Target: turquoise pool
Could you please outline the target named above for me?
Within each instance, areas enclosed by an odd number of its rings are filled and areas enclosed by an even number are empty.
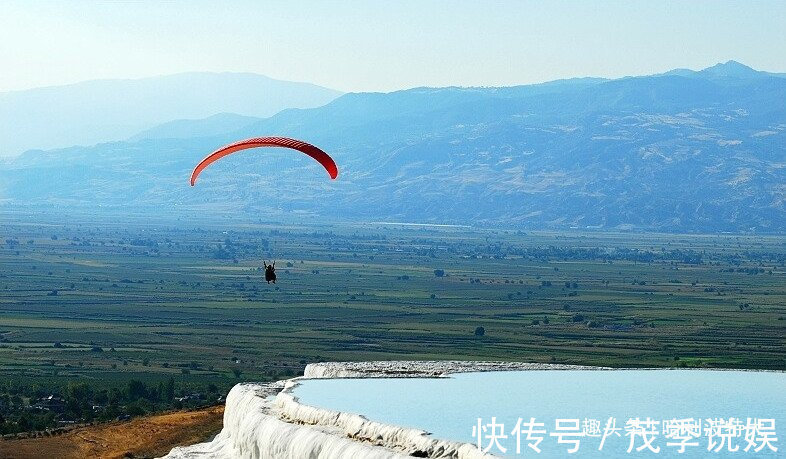
[[[504,455],[529,457],[786,457],[786,374],[773,372],[665,370],[562,371],[547,370],[456,374],[449,378],[377,379],[318,379],[305,381],[293,391],[303,404],[361,414],[372,420],[426,430],[438,438],[477,443],[477,425],[480,417],[481,446],[494,454],[503,455],[497,445],[507,448]],[[746,434],[753,442],[746,453]],[[492,430],[500,434],[495,441]],[[603,449],[598,449],[605,434]],[[540,453],[528,445],[534,444]],[[707,451],[711,442],[713,451]]]

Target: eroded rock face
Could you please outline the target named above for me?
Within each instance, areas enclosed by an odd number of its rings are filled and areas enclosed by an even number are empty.
[[[474,445],[437,439],[422,430],[400,427],[371,421],[359,415],[334,411],[302,404],[290,392],[303,379],[347,377],[438,377],[457,372],[558,369],[587,369],[591,367],[507,362],[413,361],[375,362],[340,362],[311,364],[306,367],[305,377],[265,384],[246,383],[236,385],[227,396],[223,430],[210,442],[174,449],[165,457],[169,459],[251,458],[299,459],[304,458],[324,459],[355,458],[388,459],[411,457],[471,459],[491,456],[482,454]]]

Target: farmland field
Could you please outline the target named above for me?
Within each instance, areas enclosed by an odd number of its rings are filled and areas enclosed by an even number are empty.
[[[782,237],[756,236],[570,233],[531,233],[486,229],[378,224],[323,224],[293,225],[239,222],[136,221],[122,225],[73,217],[59,220],[8,214],[3,216],[0,264],[0,371],[12,379],[51,381],[79,378],[109,382],[133,378],[213,381],[225,387],[238,379],[259,380],[298,374],[308,362],[327,360],[408,359],[499,359],[617,366],[786,368],[786,245]],[[279,283],[267,285],[262,278],[262,260],[276,260]]]

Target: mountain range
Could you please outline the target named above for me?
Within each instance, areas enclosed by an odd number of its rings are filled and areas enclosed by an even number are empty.
[[[309,108],[323,105],[339,96],[340,92],[310,84],[277,80],[251,73],[212,73],[202,72],[136,79],[87,81],[75,84],[9,92],[0,92],[0,156],[13,156],[30,149],[47,149],[120,140],[162,123],[185,118],[199,119],[227,112],[256,117],[268,117],[286,108]]]
[[[494,88],[417,88],[389,93],[348,93],[316,108],[290,108],[266,118],[227,113],[198,120],[175,120],[141,132],[124,141],[46,151],[32,151],[0,164],[0,201],[6,206],[55,206],[62,208],[138,209],[153,212],[192,211],[257,215],[299,215],[356,220],[474,224],[529,229],[583,228],[685,232],[747,232],[784,233],[786,221],[786,76],[754,70],[732,60],[700,71],[680,69],[656,75],[615,79],[579,78],[525,86]],[[282,135],[306,139],[331,153],[340,166],[339,179],[331,182],[308,158],[248,151],[228,157],[205,171],[194,189],[187,185],[192,166],[213,149],[232,140],[261,135]]]

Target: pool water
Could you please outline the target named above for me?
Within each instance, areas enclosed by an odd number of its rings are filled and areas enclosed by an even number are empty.
[[[434,437],[478,444],[473,432],[481,420],[481,446],[496,455],[531,457],[568,457],[568,450],[579,447],[570,457],[786,457],[786,373],[732,371],[673,370],[559,371],[558,370],[466,373],[444,378],[316,379],[305,381],[293,391],[301,403],[333,410],[361,414],[374,421],[421,429],[432,433]],[[720,452],[708,451],[708,443],[712,440],[714,449],[721,444],[721,436],[708,437],[706,418],[723,418],[736,452],[729,452],[727,443],[722,444]],[[698,424],[673,422],[664,427],[662,420],[697,419]],[[574,433],[576,428],[586,436],[563,436],[564,443],[559,443],[558,433]],[[532,440],[527,440],[526,430],[531,418],[535,418],[533,429]],[[742,429],[728,422],[729,417],[741,419]],[[699,444],[686,446],[683,454],[678,445],[666,445],[681,442]],[[747,453],[746,431],[755,441]],[[658,424],[635,423],[635,418],[642,420],[649,418]],[[605,429],[608,434],[602,450],[598,450]],[[765,420],[756,424],[756,419],[774,419],[774,429]],[[492,429],[503,435],[494,443]],[[668,427],[674,438],[665,438],[664,428]],[[645,437],[632,432],[658,432]],[[631,432],[626,431],[626,425],[631,418]],[[520,417],[525,423],[514,429]],[[540,453],[529,447],[534,442]],[[610,418],[615,418],[615,425],[608,424]],[[635,443],[628,454],[631,439]],[[504,455],[498,445],[506,448]]]

